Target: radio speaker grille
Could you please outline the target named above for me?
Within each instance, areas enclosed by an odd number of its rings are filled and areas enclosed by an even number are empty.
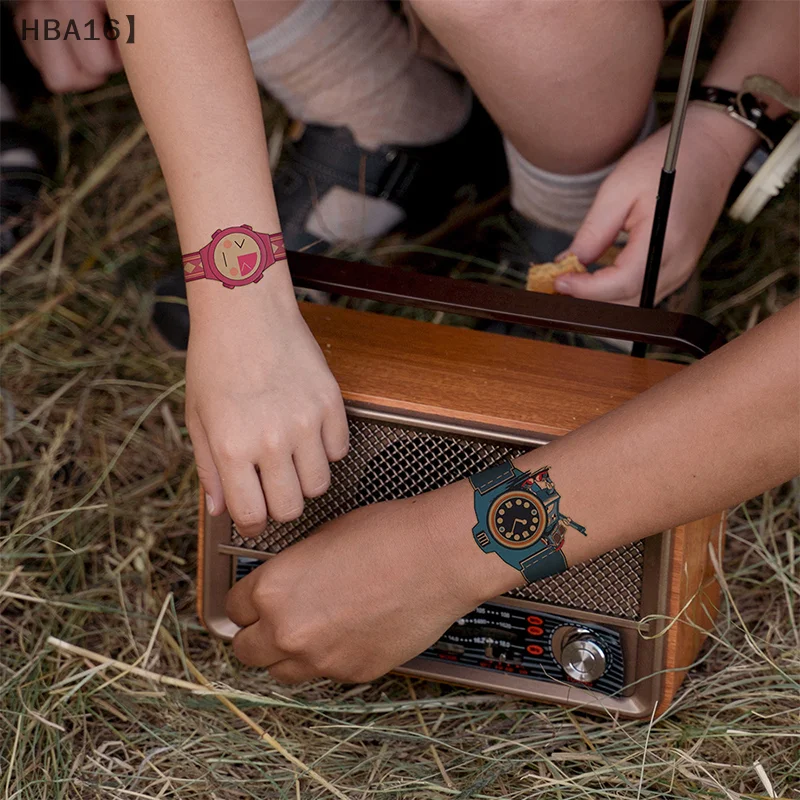
[[[231,544],[256,551],[278,553],[326,522],[358,507],[382,501],[413,496],[460,480],[504,458],[516,458],[530,448],[479,438],[350,417],[350,451],[344,460],[331,465],[331,488],[324,496],[307,501],[303,515],[290,523],[270,522],[262,536],[244,540],[233,527]],[[639,619],[643,563],[643,544],[639,542],[608,553],[527,587],[510,592],[509,596],[635,620]]]

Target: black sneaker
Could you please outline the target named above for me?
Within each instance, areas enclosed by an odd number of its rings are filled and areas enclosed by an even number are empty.
[[[400,209],[402,217],[392,228],[379,231],[372,239],[399,228],[411,236],[436,226],[446,218],[468,186],[477,198],[489,196],[507,184],[507,173],[500,134],[482,107],[474,100],[472,112],[461,130],[441,143],[418,147],[385,145],[372,152],[358,146],[348,128],[306,125],[296,140],[286,142],[273,180],[286,249],[313,252],[327,252],[334,243],[322,240],[307,230],[307,222],[317,203],[331,189],[338,187],[374,198],[384,199]]]
[[[6,254],[31,227],[32,210],[42,186],[47,183],[55,167],[55,150],[51,142],[42,134],[15,121],[0,123],[0,255]]]

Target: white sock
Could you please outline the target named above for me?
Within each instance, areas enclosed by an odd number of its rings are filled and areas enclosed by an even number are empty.
[[[283,103],[292,117],[307,122],[349,127],[361,147],[372,149],[384,144],[423,145],[443,141],[462,127],[469,110],[469,101],[459,81],[445,70],[420,56],[415,50],[407,27],[383,0],[305,0],[276,27],[247,42],[257,79]]]
[[[569,234],[575,234],[582,223],[603,181],[615,167],[615,163],[596,171],[581,175],[567,175],[552,173],[539,168],[527,161],[508,140],[504,140],[511,183],[511,206],[521,214],[544,227],[559,230]],[[635,144],[641,142],[657,128],[655,105],[651,101],[644,124]]]

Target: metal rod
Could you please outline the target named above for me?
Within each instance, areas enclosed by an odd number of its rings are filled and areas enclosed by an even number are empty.
[[[675,170],[692,80],[694,75],[708,0],[695,0],[688,38],[681,71],[663,169],[669,173]]]
[[[675,176],[675,171],[685,118],[691,84],[694,75],[702,30],[708,0],[695,0],[686,49],[684,55],[674,109],[663,166],[660,179],[640,300],[640,308],[653,308],[660,268]],[[637,357],[644,357],[646,353],[646,345],[636,342],[631,353]]]

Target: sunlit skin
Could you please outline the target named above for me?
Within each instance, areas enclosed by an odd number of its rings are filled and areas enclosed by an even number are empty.
[[[461,613],[520,582],[520,573],[493,554],[482,553],[470,534],[475,521],[469,484],[461,483],[415,499],[363,509],[337,520],[252,573],[231,591],[229,616],[244,627],[233,646],[245,663],[266,666],[283,681],[324,675],[349,680],[372,678],[424,649]],[[735,503],[794,475],[797,468],[797,305],[711,357],[619,410],[547,447],[547,459],[567,513],[591,531],[589,537],[567,536],[563,552],[571,565],[633,540]],[[187,293],[193,323],[187,362],[187,419],[202,484],[213,515],[228,510],[244,536],[259,534],[269,517],[286,522],[302,513],[303,499],[324,493],[330,481],[329,461],[346,455],[348,435],[341,395],[323,356],[300,316],[284,262],[268,269],[260,283],[230,292],[216,281],[194,280]],[[651,36],[655,3],[518,3],[505,14],[498,3],[418,1],[419,12],[441,39],[519,151],[545,169],[581,172],[621,155],[641,125],[661,51],[660,20]],[[279,231],[257,89],[234,7],[223,0],[111,1],[111,16],[137,15],[137,44],[120,48],[129,80],[159,158],[170,193],[183,252],[194,252],[208,243],[209,231],[247,221],[260,231]],[[681,156],[703,166],[696,199],[676,185],[660,292],[692,267],[717,215],[731,175],[751,145],[751,134],[722,115],[712,117],[691,111]],[[653,138],[626,155],[623,181],[597,196],[592,225],[579,233],[573,249],[585,263],[593,260],[592,250],[624,228],[631,237],[616,265],[594,276],[569,276],[568,292],[610,300],[629,299],[635,270],[644,264],[643,233],[663,154]],[[797,20],[790,3],[744,3],[732,34],[708,76],[720,85],[737,90],[743,75],[762,72],[780,79],[796,95]],[[564,86],[611,75],[589,106]],[[704,158],[711,137],[723,154]],[[549,6],[553,14],[530,24],[525,14],[541,15]],[[519,468],[537,468],[531,457],[521,457]],[[226,58],[208,58],[210,43]],[[227,335],[234,319],[238,336]],[[244,350],[240,341],[260,343]],[[546,68],[560,80],[546,80]]]
[[[275,265],[258,284],[228,294],[218,282],[194,281],[187,294],[192,321],[187,367],[187,420],[210,513],[230,512],[241,531],[251,535],[263,529],[267,519],[288,520],[302,513],[303,499],[324,492],[330,478],[328,461],[343,457],[348,447],[345,415],[338,388],[298,311],[287,268]],[[546,170],[576,173],[604,166],[625,152],[642,123],[663,48],[663,22],[657,2],[537,2],[414,0],[415,9],[453,57],[508,138],[528,160]],[[207,243],[209,232],[247,219],[258,231],[279,230],[257,89],[244,38],[268,30],[291,12],[297,2],[240,3],[242,25],[233,4],[224,0],[110,1],[110,16],[137,15],[137,44],[117,46],[166,178],[183,252],[194,252]],[[630,236],[615,265],[592,275],[566,275],[556,288],[580,297],[629,302],[638,294],[658,172],[663,156],[659,134],[630,151],[603,187],[571,249],[588,264],[623,230]],[[687,116],[682,156],[693,178],[676,184],[658,297],[680,285],[690,273],[718,215],[728,185],[753,141],[751,132],[722,115],[696,109]],[[796,61],[799,19],[791,2],[744,2],[706,80],[736,90],[746,74],[765,73],[781,81],[793,95],[800,90]],[[118,67],[116,50],[97,47],[47,48],[44,42],[27,44],[30,55],[55,91],[92,88]],[[74,3],[27,0],[16,7],[33,17],[58,16]],[[261,342],[244,360],[238,340]],[[103,4],[92,2],[83,6],[100,18]],[[240,336],[224,335],[235,318]],[[246,424],[238,409],[248,408]],[[212,49],[226,58],[209,58]]]
[[[800,351],[797,347],[800,301],[795,303],[721,349],[612,412],[561,439],[513,461],[520,470],[540,468],[544,451],[564,513],[586,525],[587,537],[568,530],[562,551],[571,565],[652,534],[727,508],[794,477],[800,470]],[[364,507],[322,527],[312,536],[288,548],[235,585],[228,595],[227,613],[242,629],[234,640],[234,653],[247,664],[265,667],[279,680],[294,682],[321,676],[348,681],[371,680],[426,649],[462,614],[522,583],[522,574],[495,554],[483,553],[471,534],[476,521],[470,482],[463,481],[412,499]]]

